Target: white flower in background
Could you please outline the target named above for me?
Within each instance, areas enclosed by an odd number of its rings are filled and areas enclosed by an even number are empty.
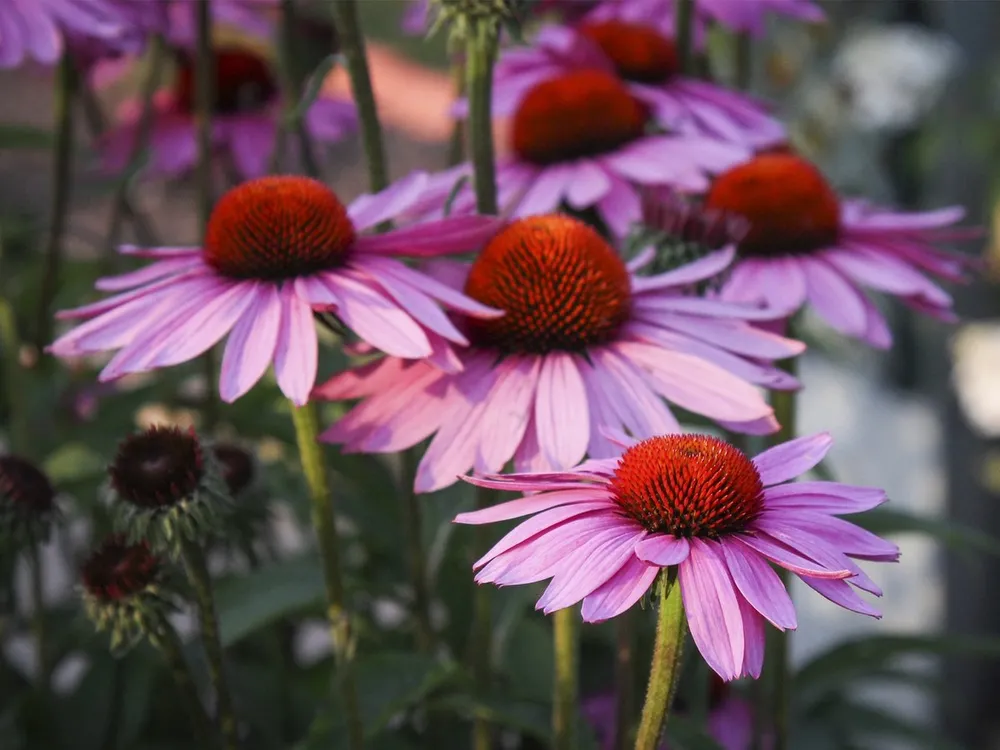
[[[952,379],[963,415],[972,427],[984,437],[989,438],[1000,436],[1000,390],[996,376],[1000,371],[1000,322],[992,321],[965,325],[955,335],[952,347],[953,364]]]
[[[928,113],[942,94],[959,61],[959,47],[949,38],[910,24],[865,25],[848,33],[838,50],[832,64],[832,76],[835,85],[847,95],[851,119],[858,128],[875,130],[898,130],[912,125]]]

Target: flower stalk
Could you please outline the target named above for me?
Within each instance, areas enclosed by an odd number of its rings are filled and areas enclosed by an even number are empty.
[[[197,0],[196,16],[195,103],[195,120],[197,133],[198,157],[196,180],[198,187],[198,212],[202,234],[206,231],[214,203],[212,172],[213,130],[212,116],[215,99],[215,63],[211,35],[211,0]],[[216,366],[214,351],[210,348],[202,357],[207,386],[204,414],[207,429],[210,433],[217,420],[218,408],[218,398],[215,386]]]
[[[388,177],[383,139],[366,53],[364,39],[360,29],[356,0],[335,0],[331,5],[335,24],[339,37],[340,48],[345,58],[353,95],[357,108],[366,160],[368,167],[371,192],[378,192],[388,187]]]
[[[226,675],[218,621],[211,581],[203,550],[197,542],[184,538],[181,544],[181,555],[187,575],[192,587],[199,614],[200,633],[212,683],[216,693],[219,724],[225,750],[238,750],[239,744],[237,720]]]
[[[686,632],[686,623],[680,586],[672,572],[664,572],[659,576],[658,586],[660,597],[655,641],[648,687],[634,750],[655,750],[660,746],[661,738],[681,673],[682,654]]]
[[[745,32],[740,32],[735,35],[735,53],[736,85],[738,89],[745,91],[749,90],[751,86],[753,73],[753,59],[752,40],[749,34]]]
[[[54,172],[48,235],[40,293],[38,299],[37,319],[34,344],[40,351],[51,338],[51,310],[57,290],[62,263],[63,247],[70,204],[74,139],[74,99],[79,80],[73,59],[68,52],[64,52],[58,67],[54,106],[55,136]]]
[[[333,500],[321,446],[318,441],[319,421],[315,405],[310,403],[300,407],[292,404],[291,408],[302,468],[307,483],[311,507],[312,521],[316,531],[323,567],[330,632],[334,655],[341,678],[342,697],[351,750],[361,750],[364,744],[363,727],[361,719],[353,667],[353,653],[354,645],[350,617],[345,607],[345,595],[338,554],[336,523],[333,507]]]
[[[490,590],[484,586],[477,585],[474,590],[472,631],[470,640],[471,652],[471,667],[476,694],[481,698],[485,698],[489,691],[491,682],[492,636],[492,619]],[[492,731],[489,721],[484,717],[477,714],[473,721],[473,750],[489,750],[492,746]],[[476,487],[476,510],[488,507],[497,503],[497,491],[488,488]],[[473,539],[474,551],[488,548],[488,541],[484,527],[478,526],[474,530]]]
[[[685,75],[690,75],[694,73],[693,42],[694,7],[694,0],[676,0],[676,47],[680,72]]]
[[[281,0],[281,35],[279,49],[284,91],[283,93],[285,112],[276,134],[271,169],[271,173],[281,173],[287,146],[288,130],[292,128],[299,143],[303,167],[307,175],[314,178],[320,178],[320,169],[313,145],[302,117],[295,115],[302,97],[302,85],[295,68],[294,53],[296,42],[296,18],[294,0]]]
[[[149,639],[163,656],[173,680],[184,703],[191,722],[193,731],[200,747],[218,747],[219,738],[200,699],[187,662],[183,653],[183,646],[179,636],[167,617],[160,614],[151,624],[153,628]]]
[[[553,750],[573,750],[576,746],[575,732],[577,722],[578,680],[579,626],[575,609],[568,607],[555,612],[553,616],[555,666],[553,706]]]
[[[421,652],[430,653],[434,652],[435,639],[430,610],[431,597],[427,577],[427,567],[422,538],[422,513],[419,499],[413,489],[415,475],[419,456],[414,448],[403,452],[403,485],[401,489],[403,497],[404,526],[406,530],[412,583],[414,591],[414,611],[416,623],[416,635],[417,645]]]
[[[468,127],[469,153],[474,171],[473,179],[477,208],[479,214],[497,214],[496,173],[491,110],[493,69],[496,51],[496,31],[485,23],[476,25],[469,31],[466,41],[466,86],[469,103]]]

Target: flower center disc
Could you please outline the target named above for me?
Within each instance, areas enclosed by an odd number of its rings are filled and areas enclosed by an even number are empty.
[[[726,442],[706,435],[667,435],[648,439],[628,449],[621,457],[611,484],[613,496],[623,512],[648,530],[680,537],[705,537],[714,538],[741,531],[761,512],[763,501],[763,484],[753,462],[738,449]]]
[[[129,597],[141,591],[155,579],[159,569],[159,561],[151,553],[145,542],[137,544],[128,544],[123,535],[112,535],[91,556],[85,563],[82,569],[82,577],[85,589],[92,595],[104,601],[114,601]]]
[[[518,155],[528,161],[542,165],[605,153],[643,136],[648,115],[645,106],[631,96],[621,81],[609,73],[593,70],[582,70],[565,74],[538,84],[525,95],[514,115],[512,127],[513,148]]]
[[[603,22],[582,24],[579,28],[579,33],[596,44],[614,64],[619,75],[629,81],[654,84],[664,82],[680,71],[676,48],[673,42],[648,26],[616,20],[609,20]]]
[[[357,235],[345,207],[331,190],[319,181],[299,176],[269,176],[242,183],[225,194],[216,205],[209,220],[204,243],[204,261],[220,273],[233,278],[275,280],[295,277],[341,265]]]
[[[800,157],[790,154],[773,154],[756,155],[751,161],[735,167],[717,177],[705,201],[706,207],[741,215],[749,221],[749,230],[738,246],[743,255],[768,257],[795,254],[805,254],[833,243],[838,239],[840,227],[840,206],[838,197],[818,169]]]
[[[628,316],[630,308],[630,279],[627,269],[613,248],[592,228],[576,219],[559,215],[529,217],[513,222],[486,246],[472,266],[464,290],[467,295],[487,305],[507,311],[505,316],[491,320],[469,319],[471,339],[480,346],[495,347],[506,353],[546,353],[554,350],[580,351],[611,339]]]
[[[108,469],[112,485],[122,499],[136,506],[152,509],[170,506],[189,498],[197,488],[203,474],[203,458],[200,444],[193,432],[185,432],[177,428],[154,427],[126,439],[120,445],[114,461]]]
[[[275,99],[278,91],[277,83],[266,61],[258,55],[243,50],[223,49],[215,52],[215,71],[213,113],[223,115],[259,111]],[[190,55],[185,54],[181,57],[174,85],[174,98],[177,108],[182,112],[190,114],[196,110],[197,95],[196,74],[194,60]]]

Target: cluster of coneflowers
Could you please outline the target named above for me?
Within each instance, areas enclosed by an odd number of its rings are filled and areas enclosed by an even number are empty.
[[[469,161],[439,173],[415,172],[389,185],[353,0],[333,5],[357,103],[302,96],[301,81],[283,88],[268,62],[246,48],[213,49],[206,29],[210,15],[255,29],[262,0],[195,0],[170,4],[122,0],[41,0],[33,5],[0,4],[0,29],[22,28],[21,35],[0,34],[0,63],[81,55],[95,77],[116,58],[152,46],[176,59],[175,83],[124,110],[102,140],[105,168],[121,172],[145,152],[144,175],[171,177],[198,167],[201,183],[221,177],[232,183],[210,208],[199,245],[120,248],[149,263],[96,284],[107,296],[56,316],[72,324],[47,349],[62,359],[112,354],[99,375],[102,382],[190,362],[225,341],[216,377],[223,402],[239,400],[271,372],[293,415],[330,597],[331,636],[340,666],[351,748],[364,741],[350,664],[353,646],[337,555],[333,496],[319,441],[349,452],[412,453],[414,494],[431,493],[464,480],[476,486],[479,507],[454,519],[465,525],[521,520],[474,563],[475,581],[503,586],[549,582],[536,607],[555,618],[554,747],[575,748],[576,676],[572,650],[579,621],[606,622],[652,599],[658,624],[649,688],[634,740],[638,750],[657,748],[676,685],[686,628],[701,657],[722,681],[761,676],[766,630],[796,628],[788,574],[847,610],[879,616],[858,591],[881,595],[857,561],[895,562],[899,548],[842,518],[885,502],[883,491],[828,481],[792,481],[816,468],[832,445],[829,435],[794,436],[795,361],[805,348],[787,324],[807,305],[835,330],[877,347],[890,347],[889,329],[868,291],[891,294],[918,311],[949,320],[952,300],[933,279],[961,280],[964,263],[938,246],[960,236],[961,208],[905,214],[838,195],[815,166],[798,154],[764,104],[693,73],[709,23],[754,35],[772,10],[812,21],[822,17],[810,0],[611,0],[537,3],[530,12],[501,0],[438,0],[437,19],[464,48],[465,94],[453,110],[469,132]],[[218,638],[205,550],[219,538],[250,546],[265,513],[242,520],[233,498],[252,471],[247,455],[204,445],[193,433],[157,427],[126,439],[109,470],[109,494],[119,530],[92,555],[82,574],[88,610],[118,645],[149,636],[183,677],[183,659],[168,615],[180,597],[197,603],[227,748],[240,743]],[[373,191],[347,203],[317,177],[281,172],[285,155],[274,145],[293,135],[306,172],[316,141],[339,139],[361,122]],[[3,527],[36,544],[53,508],[51,487],[28,463],[8,457],[0,467]],[[319,325],[330,329],[356,363],[340,373],[318,373]],[[317,401],[350,401],[353,407],[321,432]],[[497,159],[490,135],[493,116],[510,119],[510,141]],[[715,715],[712,733],[728,747],[747,747],[731,724]],[[769,447],[750,458],[739,435],[766,436]],[[787,726],[764,727],[776,747],[787,747]],[[477,718],[476,748],[490,746],[488,721]],[[215,732],[196,698],[192,712],[197,727]],[[714,703],[744,715],[747,708],[729,696]],[[635,723],[596,708],[597,722]],[[178,560],[187,572],[187,586],[168,574]],[[713,425],[704,435],[681,426],[694,420]]]

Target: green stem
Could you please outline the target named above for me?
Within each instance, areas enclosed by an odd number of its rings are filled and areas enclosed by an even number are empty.
[[[279,48],[284,87],[285,112],[276,135],[270,172],[277,173],[281,171],[287,144],[288,127],[293,127],[300,145],[302,163],[307,175],[314,178],[320,178],[320,170],[313,146],[303,119],[294,116],[302,97],[302,85],[295,66],[296,28],[296,20],[294,0],[281,0],[281,35]]]
[[[191,721],[195,737],[203,748],[217,747],[220,743],[210,718],[198,696],[198,692],[183,652],[183,645],[175,629],[165,616],[159,615],[154,622],[155,634],[152,640],[163,656]]]
[[[744,32],[738,32],[735,37],[735,51],[736,83],[737,88],[744,91],[749,90],[752,84],[753,68],[752,40],[749,34]]]
[[[675,35],[679,69],[682,74],[689,75],[693,73],[693,34],[694,12],[694,0],[676,0],[676,12]]]
[[[417,643],[419,650],[424,653],[433,653],[435,639],[430,610],[431,598],[427,576],[427,569],[422,538],[422,512],[419,499],[413,489],[414,480],[419,458],[416,448],[403,452],[403,465],[402,486],[404,522],[409,554],[411,578],[414,591],[414,603]]]
[[[32,626],[38,665],[38,681],[39,689],[42,695],[48,694],[50,684],[51,666],[49,658],[48,641],[45,616],[44,589],[44,571],[42,563],[40,544],[32,542],[29,549],[30,579],[33,613]]]
[[[345,58],[353,95],[358,111],[364,148],[369,174],[370,190],[377,193],[388,186],[388,178],[381,126],[379,120],[365,48],[365,44],[359,25],[356,0],[335,0],[331,4],[341,50]]]
[[[6,299],[0,298],[0,347],[2,347],[4,364],[3,373],[6,386],[5,396],[7,403],[9,426],[9,443],[25,456],[30,454],[28,443],[30,418],[24,406],[23,371],[20,360],[20,338],[18,333],[16,316],[10,304]]]
[[[635,623],[636,615],[634,609],[630,609],[618,616],[615,621],[616,644],[615,657],[616,707],[616,721],[613,745],[614,750],[626,750],[631,739],[635,706]]]
[[[465,130],[463,118],[455,118],[450,136],[447,163],[449,167],[457,166],[464,160],[464,150]],[[465,79],[466,73],[464,60],[457,54],[453,56],[451,71],[456,97],[461,97],[465,90]]]
[[[206,656],[210,678],[216,693],[219,724],[225,750],[237,750],[239,746],[237,722],[225,670],[223,652],[211,580],[203,550],[197,543],[185,538],[182,542],[182,557],[189,581],[192,587],[199,615],[201,637]]]
[[[351,750],[361,750],[364,740],[353,667],[353,638],[349,613],[345,610],[345,596],[339,561],[337,535],[332,495],[321,445],[318,441],[319,428],[318,415],[314,403],[300,407],[291,405],[301,463],[310,496],[312,521],[316,531],[323,567],[331,639],[335,658],[341,677],[342,696]]]
[[[492,634],[491,592],[487,586],[476,585],[474,590],[472,631],[470,640],[472,673],[477,696],[484,700],[489,694],[491,684]],[[484,717],[477,714],[473,721],[473,750],[489,750],[492,746],[492,729],[488,720]],[[475,495],[477,510],[497,504],[498,492],[492,489],[477,487]],[[474,558],[478,557],[478,553],[487,548],[489,540],[484,526],[475,526],[473,532]]]
[[[555,663],[553,709],[553,750],[574,750],[576,746],[575,732],[577,720],[578,668],[578,615],[574,608],[570,607],[556,611],[553,616],[553,630]]]
[[[766,691],[769,687],[770,695],[763,698],[757,717],[757,735],[769,730],[773,733],[773,750],[788,750],[789,712],[791,681],[791,670],[789,648],[791,632],[768,628],[766,636],[766,651],[768,657],[762,682]],[[794,439],[797,433],[797,393],[793,391],[775,391],[772,395],[772,406],[780,426],[779,431],[768,438],[768,443],[773,446]],[[790,358],[780,364],[791,375],[796,375],[798,362],[797,358]],[[789,573],[779,567],[778,572],[783,584],[789,586]],[[793,324],[789,323],[789,334],[794,337]]]
[[[661,593],[653,655],[648,686],[635,745],[635,750],[657,750],[681,673],[682,654],[686,632],[686,624],[680,586],[671,573],[660,573],[658,587]]]
[[[474,170],[473,178],[478,213],[483,214],[497,214],[496,173],[491,108],[493,68],[496,46],[496,40],[483,24],[469,31],[466,49],[466,87],[469,104],[468,128],[469,150]]]
[[[49,226],[49,232],[40,291],[38,299],[37,318],[34,342],[39,351],[47,344],[51,335],[51,321],[52,307],[57,290],[62,261],[63,243],[69,213],[72,175],[74,115],[73,104],[78,78],[71,55],[67,51],[60,59],[54,107],[56,134],[54,162],[54,179]]]
[[[158,34],[150,39],[149,64],[141,89],[141,113],[136,125],[135,138],[126,168],[116,188],[113,200],[112,217],[108,233],[107,246],[112,249],[117,240],[122,220],[129,208],[129,190],[147,147],[155,113],[154,98],[161,79],[165,46],[162,36]]]
[[[212,134],[212,116],[216,97],[215,88],[215,64],[211,34],[211,0],[197,0],[196,16],[195,103],[195,118],[197,131],[198,159],[196,178],[198,189],[198,209],[199,221],[203,237],[211,216],[214,200],[212,172],[213,141]],[[206,431],[211,433],[217,421],[218,413],[218,397],[215,385],[216,373],[215,352],[210,348],[203,356],[202,360],[206,381],[206,399],[204,411]]]

